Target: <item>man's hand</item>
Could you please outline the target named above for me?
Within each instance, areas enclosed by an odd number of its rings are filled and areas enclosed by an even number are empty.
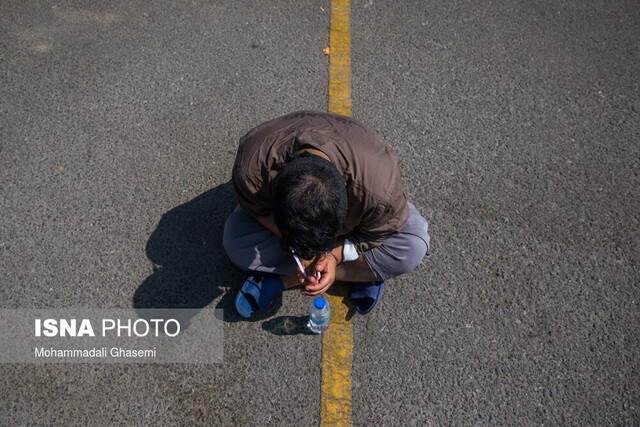
[[[302,274],[299,274],[299,279],[302,286],[301,293],[310,296],[316,296],[326,292],[334,283],[336,274],[336,267],[338,263],[337,259],[333,256],[328,254],[323,254],[310,261],[305,260],[301,261],[308,275],[308,279],[305,279]],[[321,276],[320,280],[318,280],[316,272],[320,272]]]

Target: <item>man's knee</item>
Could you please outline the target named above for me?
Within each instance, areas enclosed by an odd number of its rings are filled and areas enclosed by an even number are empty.
[[[241,269],[247,270],[255,257],[255,242],[253,238],[252,229],[246,214],[237,207],[229,216],[225,222],[222,241],[223,247],[228,257],[232,263]]]
[[[422,262],[428,251],[428,245],[425,240],[418,236],[412,236],[412,243],[409,248],[406,252],[400,266],[401,274],[405,274],[410,272],[416,269]]]
[[[376,277],[380,280],[384,280],[399,276],[410,272],[414,270],[419,266],[429,250],[428,244],[422,237],[410,234],[404,234],[400,240],[386,242],[381,246],[368,251],[363,254],[365,259]]]
[[[429,225],[427,221],[422,217],[414,206],[410,204],[410,213],[407,226],[401,233],[402,237],[398,242],[400,253],[399,252],[400,263],[399,270],[404,274],[415,270],[422,262],[429,251],[430,245],[430,236],[428,231]]]
[[[239,268],[243,268],[242,264],[244,258],[240,252],[239,248],[237,246],[237,238],[236,233],[234,229],[234,223],[231,217],[231,215],[226,221],[224,226],[222,243],[225,251],[231,262]]]

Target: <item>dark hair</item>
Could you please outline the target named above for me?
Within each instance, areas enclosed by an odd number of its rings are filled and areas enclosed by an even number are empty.
[[[291,161],[278,173],[273,181],[271,191],[271,204],[273,219],[282,235],[284,245],[293,248],[297,255],[304,259],[311,259],[315,256],[333,249],[337,240],[337,234],[343,226],[347,211],[347,194],[344,180],[335,166],[330,162],[318,156],[298,157]]]

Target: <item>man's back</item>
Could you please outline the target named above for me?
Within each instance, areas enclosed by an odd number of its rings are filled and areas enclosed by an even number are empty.
[[[248,132],[241,140],[233,172],[233,181],[240,204],[246,212],[256,217],[270,216],[270,188],[272,180],[285,163],[287,152],[293,153],[307,147],[322,151],[343,175],[348,194],[348,211],[342,234],[353,231],[355,243],[364,250],[381,243],[389,234],[399,231],[405,225],[408,213],[407,199],[402,188],[401,173],[396,156],[380,136],[365,125],[349,117],[311,111],[300,111],[266,122]]]

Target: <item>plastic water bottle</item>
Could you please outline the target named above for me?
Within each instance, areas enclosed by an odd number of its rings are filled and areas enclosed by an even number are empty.
[[[330,307],[328,302],[322,297],[318,297],[310,304],[309,309],[309,317],[308,326],[311,331],[317,334],[319,334],[327,330],[329,325],[330,311]]]

